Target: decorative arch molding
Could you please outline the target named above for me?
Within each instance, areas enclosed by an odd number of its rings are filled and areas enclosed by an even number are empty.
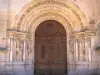
[[[38,16],[40,18],[51,15],[52,18],[57,17],[58,18],[59,16],[60,21],[61,19],[60,18],[62,17],[65,18],[65,19],[66,19],[70,26],[74,27],[74,29],[76,25],[79,26],[81,25],[77,25],[77,22],[73,20],[75,19],[72,17],[71,16],[67,11],[67,14],[65,13],[66,11],[62,11],[58,9],[60,8],[56,9],[51,9],[54,7],[48,7],[50,8],[45,9],[47,8],[39,10],[38,13],[36,10],[37,13],[36,14],[32,14],[34,12],[29,13],[31,14],[27,16],[26,19],[28,20],[24,20],[21,26],[20,25],[20,29],[25,30],[26,32],[25,26],[27,29],[29,25],[30,27],[30,25],[33,20],[35,24],[35,21],[34,20],[38,19]],[[65,17],[66,14],[67,17],[66,18]],[[28,18],[29,19],[27,19],[27,18]],[[23,29],[23,28],[24,28],[25,29]]]
[[[55,7],[54,9],[58,9],[58,8],[56,8],[56,7],[60,7],[60,9],[65,10],[69,12],[66,12],[64,11],[64,17],[68,17],[70,19],[70,17],[69,16],[71,16],[73,18],[74,22],[76,22],[76,24],[75,25],[80,25],[80,27],[84,25],[84,22],[85,22],[85,17],[84,15],[76,5],[72,3],[65,3],[60,1],[55,1],[55,0],[46,0],[46,1],[40,1],[41,2],[33,3],[33,4],[31,3],[29,5],[25,6],[25,8],[24,8],[25,10],[23,10],[19,14],[16,22],[15,22],[17,24],[15,25],[15,29],[19,30],[20,31],[21,30],[21,25],[23,27],[22,25],[24,25],[25,23],[23,24],[23,22],[27,21],[28,18],[29,16],[29,14],[33,12],[33,14],[36,13],[35,15],[37,14],[37,15],[40,14],[40,12],[37,13],[35,12],[37,10],[39,11],[39,10],[42,10],[45,9],[46,6],[48,9],[50,6],[54,6]],[[66,16],[65,14],[69,15],[69,16]],[[59,14],[59,11],[58,11],[58,14]],[[44,14],[41,12],[41,14]],[[43,8],[41,9],[41,8]],[[26,9],[25,8],[26,8]],[[53,11],[52,11],[53,12]],[[68,14],[69,13],[69,14]],[[31,18],[30,18],[31,19]],[[71,19],[72,20],[72,19]],[[71,23],[71,22],[70,23]]]
[[[34,27],[34,31],[35,31],[37,26],[42,22],[46,20],[55,20],[59,22],[63,25],[66,30],[66,32],[72,32],[72,28],[70,23],[65,17],[61,15],[56,13],[48,12],[49,13],[44,13],[40,15],[34,19],[32,21],[30,25],[31,26],[29,26],[27,31],[30,32],[34,32],[32,31],[31,31]]]

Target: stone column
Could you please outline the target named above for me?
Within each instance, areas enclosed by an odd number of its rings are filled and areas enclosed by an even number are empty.
[[[21,56],[21,60],[23,63],[24,59],[24,39],[20,39],[20,46]]]
[[[91,38],[88,38],[88,44],[89,48],[88,46],[89,50],[89,61],[90,63],[92,59],[91,55],[92,57],[91,52]]]
[[[91,61],[96,61],[100,59],[98,58],[97,60],[96,55],[97,57],[96,52],[95,48],[97,47],[97,39],[98,38],[91,36],[91,42],[90,40],[91,44],[91,59],[92,57]]]
[[[35,52],[34,54],[35,50],[35,35],[33,35],[32,38],[32,61],[34,64],[34,60]]]
[[[16,54],[16,58],[18,59],[15,59],[19,62],[21,58],[20,54],[21,56],[20,49],[20,44],[19,39],[16,40],[17,44]]]
[[[8,49],[9,47],[9,62],[11,62],[12,64],[13,60],[13,56],[14,44],[14,33],[16,32],[12,31],[7,31],[8,44],[9,45]]]
[[[23,56],[23,60],[25,63],[26,57],[26,40],[24,38],[24,47]]]
[[[23,60],[21,61],[25,63],[27,58],[26,59],[27,55],[26,57],[27,48],[27,44],[26,33],[21,33],[20,37],[21,35],[20,42],[21,48],[22,52],[21,50],[21,55]]]
[[[86,49],[84,50],[88,51],[86,53],[86,57],[87,61],[91,62],[91,38],[90,37],[86,37],[85,44]]]
[[[89,57],[89,50],[88,46],[89,48],[87,38],[86,36],[84,39],[84,49],[85,53],[84,56],[85,60],[83,60],[87,62]]]
[[[13,47],[13,60],[15,63],[16,59],[16,38],[14,38]]]
[[[6,61],[10,62],[10,38],[8,36],[7,41],[7,46],[8,50],[6,58],[7,58]]]
[[[82,37],[82,49],[83,47],[82,52],[82,61],[85,62],[86,60],[86,54],[85,43],[85,37]]]
[[[88,61],[88,57],[90,56],[88,56],[89,52],[88,54],[89,49],[88,51],[89,47],[88,49],[89,46],[86,45],[88,45],[87,38],[87,33],[85,32],[82,32],[74,34],[77,36],[75,36],[77,40],[76,47],[76,53],[77,57],[75,58],[77,58],[77,62],[87,62]]]
[[[83,60],[83,41],[81,37],[80,39],[80,45],[79,43],[80,47],[80,50],[79,48],[80,54],[79,52],[80,56],[80,62],[84,61]]]
[[[78,62],[78,40],[76,39],[75,45],[75,49],[76,57],[76,62]]]
[[[69,63],[71,64],[75,64],[75,42],[74,35],[70,35],[69,44],[69,45],[68,58]]]
[[[70,51],[69,49],[69,61],[70,63],[74,63],[74,42],[75,41],[71,40],[69,42]]]
[[[78,39],[77,42],[78,50],[77,48],[78,52],[78,63],[80,60],[80,39]]]
[[[13,60],[13,49],[14,41],[12,37],[10,40],[10,62],[14,61]]]

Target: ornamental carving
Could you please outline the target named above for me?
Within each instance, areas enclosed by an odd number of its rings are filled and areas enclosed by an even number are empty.
[[[18,39],[25,40],[27,37],[27,33],[20,32],[14,31],[7,31],[7,36],[10,38]]]
[[[72,31],[72,29],[71,25],[66,19],[66,18],[59,14],[58,13],[48,12],[49,13],[44,13],[35,18],[31,23],[31,24],[28,29],[29,34],[32,28],[32,25],[41,18],[45,17],[46,16],[54,16],[58,19],[63,18],[63,20],[65,20],[68,24],[69,27],[67,28],[71,28]]]
[[[95,31],[85,31],[87,32],[83,32],[73,33],[73,34],[75,37],[75,39],[88,37],[96,37],[97,36],[97,32]]]
[[[83,25],[81,18],[75,10],[69,6],[62,2],[51,0],[45,0],[47,1],[42,1],[35,4],[31,6],[24,12],[19,21],[17,27],[17,29],[20,29],[21,24],[26,15],[28,15],[29,12],[38,7],[44,5],[52,4],[61,6],[68,9],[72,11],[75,16],[77,16],[77,18],[80,22],[80,25]],[[75,6],[75,5],[74,4],[74,6]],[[80,13],[81,13],[81,12],[80,11]]]
[[[68,61],[74,62],[74,40],[72,35],[70,36],[69,45],[69,58],[70,60]]]

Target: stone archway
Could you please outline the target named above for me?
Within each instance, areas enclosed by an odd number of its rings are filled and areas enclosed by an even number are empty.
[[[34,66],[35,64],[35,68],[34,69],[36,74],[66,74],[67,72],[67,52],[66,48],[67,50],[66,39],[66,31],[63,26],[64,25],[62,25],[58,22],[54,20],[47,20],[45,21],[41,23],[40,23],[35,32],[35,58],[34,62],[35,60]]]
[[[18,50],[14,47],[18,44],[22,44],[20,42],[21,39],[23,42],[23,60],[20,60],[20,62],[24,62],[25,60],[25,64],[28,64],[24,67],[27,67],[29,69],[28,67],[30,67],[30,72],[31,70],[33,75],[34,68],[36,72],[36,65],[35,65],[33,65],[34,61],[35,63],[36,64],[36,60],[34,60],[34,55],[38,54],[34,52],[36,47],[35,48],[36,43],[35,38],[35,31],[37,31],[38,27],[41,27],[41,25],[38,25],[41,23],[48,20],[55,20],[57,24],[61,26],[62,27],[57,27],[62,29],[60,30],[64,30],[65,34],[64,34],[66,38],[65,37],[65,42],[64,42],[66,46],[65,47],[67,46],[67,50],[63,51],[66,53],[66,56],[65,56],[67,60],[66,60],[66,64],[63,65],[63,68],[62,73],[63,73],[67,72],[67,68],[68,70],[68,74],[70,74],[70,72],[75,72],[71,69],[75,67],[76,67],[76,57],[78,60],[78,56],[75,56],[75,46],[78,46],[76,45],[75,44],[76,40],[73,33],[75,32],[79,32],[82,26],[83,27],[84,27],[85,17],[83,13],[81,11],[75,4],[71,3],[70,4],[66,2],[61,1],[49,0],[39,0],[38,2],[34,3],[33,1],[23,8],[23,9],[18,15],[16,18],[17,18],[14,23],[13,25],[14,25],[11,30],[9,28],[8,35],[9,39],[8,41],[10,45],[9,44],[9,49],[10,61],[16,60],[15,58],[14,60],[15,53],[16,55],[16,50]],[[62,40],[62,32],[57,31],[57,34],[59,34],[60,39],[59,40]],[[41,54],[45,55],[44,54],[44,49],[45,49],[44,45],[39,47],[43,49],[43,52]],[[50,69],[46,72],[50,73],[55,73],[53,72],[52,72],[52,68],[47,68]],[[58,36],[59,35],[55,35],[52,37],[54,37]],[[50,67],[52,67],[52,65],[47,65]],[[29,70],[25,72],[28,74]],[[19,48],[18,48],[19,51],[21,49]],[[50,62],[52,61],[50,60],[49,60]],[[65,61],[63,62],[64,64],[65,62]],[[18,43],[15,42],[17,41]],[[59,72],[62,70],[58,71]],[[56,41],[58,42],[60,41]],[[68,68],[67,67],[68,64]],[[19,56],[20,58],[20,55]],[[43,57],[44,59],[44,56]]]

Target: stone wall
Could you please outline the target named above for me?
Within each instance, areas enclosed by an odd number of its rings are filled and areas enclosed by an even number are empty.
[[[7,24],[7,12],[0,11],[0,48],[5,48],[6,46],[6,36]]]
[[[78,19],[74,12],[72,16],[71,15],[72,18],[66,18],[66,16],[66,15],[70,15],[64,11],[69,11],[69,8],[65,10],[66,5],[55,1],[51,1],[47,1],[47,3],[43,0],[41,1],[44,1],[39,3],[34,6],[33,3],[35,0],[26,6],[25,6],[19,15],[18,13],[22,7],[21,6],[19,10],[16,5],[15,10],[17,7],[16,13],[10,12],[9,17],[9,21],[7,21],[7,12],[5,13],[1,13],[0,16],[0,50],[1,48],[0,55],[0,75],[33,75],[34,73],[34,45],[34,36],[35,30],[39,23],[44,20],[51,19],[57,20],[63,24],[68,34],[67,40],[69,41],[67,43],[68,47],[67,52],[68,52],[67,56],[68,58],[67,63],[68,71],[68,75],[100,75],[100,51],[96,51],[95,48],[96,48],[98,44],[97,40],[98,38],[96,33],[97,33],[96,29],[94,27],[96,26],[94,26],[97,20],[99,20],[100,11],[94,10],[99,5],[89,0],[86,1],[72,0],[71,1],[78,5],[77,8],[70,4],[70,12],[72,12],[72,9],[75,10],[77,9],[77,11],[73,11],[77,13],[78,10],[78,16],[81,16],[81,19]],[[54,5],[58,5],[55,7],[60,7],[61,4],[62,8],[61,9],[56,8],[52,10],[52,5],[54,2]],[[49,5],[49,2],[51,3],[50,8],[46,9],[44,7],[44,4],[47,4],[45,6]],[[43,9],[38,9],[39,4],[42,5],[43,5]],[[30,14],[30,7],[29,9],[27,8],[31,6],[32,14]],[[84,14],[84,18],[86,21],[83,21],[83,15],[81,14]],[[83,25],[79,24],[82,22],[80,21],[84,22]],[[34,8],[38,10],[38,11],[35,12]],[[19,25],[15,22],[19,21]],[[74,35],[72,37],[68,36],[70,35]],[[93,16],[97,16],[98,18],[93,17]],[[94,5],[96,5],[95,7],[91,7]],[[35,1],[38,2],[39,2],[39,0]],[[61,0],[59,1],[63,1],[65,0]],[[66,4],[68,4],[66,0]],[[32,15],[34,16],[36,17],[32,17]],[[61,10],[63,9],[63,11],[62,12]],[[34,15],[33,10],[35,13]],[[67,20],[65,19],[68,19],[68,23]],[[83,28],[82,30],[81,27],[83,27]],[[91,4],[90,7],[89,5],[90,4]],[[89,6],[89,8],[87,8],[88,6]],[[61,11],[61,12],[58,11],[60,10]],[[90,11],[89,12],[89,13],[86,12]],[[56,13],[56,14],[54,13],[55,11]],[[71,17],[70,16],[68,16],[67,17]],[[84,28],[88,28],[86,29],[84,29]],[[12,6],[15,4],[11,5]],[[50,12],[47,11],[49,10]],[[28,30],[29,32],[26,31]],[[81,11],[82,9],[82,13]],[[71,22],[71,26],[70,24]],[[29,26],[29,30],[28,28]],[[8,28],[8,32],[7,30]]]

